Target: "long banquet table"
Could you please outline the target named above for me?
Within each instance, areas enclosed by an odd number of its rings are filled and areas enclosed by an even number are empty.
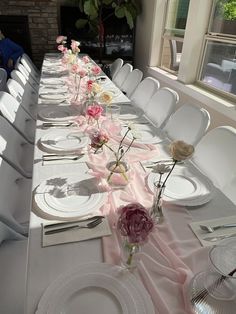
[[[188,307],[188,286],[193,275],[207,267],[207,260],[209,247],[203,247],[188,225],[192,222],[236,215],[236,206],[220,191],[216,189],[213,199],[204,205],[191,207],[178,206],[166,203],[164,207],[164,223],[158,226],[152,234],[149,240],[143,247],[139,255],[140,261],[133,273],[144,286],[151,297],[156,313],[161,314],[175,314],[192,313]],[[103,214],[108,214],[112,235],[107,237],[50,246],[42,248],[42,225],[52,221],[39,215],[38,215],[33,202],[30,218],[27,276],[27,294],[25,306],[25,313],[32,314],[36,312],[38,304],[47,287],[62,274],[82,264],[93,262],[105,262],[113,264],[119,264],[119,247],[115,227],[115,223],[117,218],[116,209],[121,205],[136,201],[149,208],[152,202],[152,195],[145,187],[145,179],[147,175],[139,161],[153,158],[158,152],[158,144],[153,147],[138,147],[137,158],[133,158],[134,183],[130,183],[124,190],[109,190],[106,203],[103,207]],[[32,196],[34,200],[34,192],[38,185],[48,178],[68,174],[80,174],[88,172],[95,173],[94,165],[102,161],[102,156],[86,156],[77,162],[61,163],[42,163],[42,157],[44,153],[37,142],[50,130],[42,127],[43,120],[38,119],[36,133],[33,178]],[[130,102],[123,94],[120,100],[120,104]],[[38,107],[40,111],[44,106],[39,101]],[[108,308],[105,313],[110,313]],[[50,55],[45,56],[50,59]]]

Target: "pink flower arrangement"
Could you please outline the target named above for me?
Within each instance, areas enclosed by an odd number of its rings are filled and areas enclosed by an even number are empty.
[[[92,67],[91,70],[92,74],[95,75],[95,76],[100,74],[101,72],[101,68],[98,66],[96,65]]]
[[[78,73],[82,79],[84,77],[87,75],[87,71],[85,69],[81,68],[80,68],[78,72]]]
[[[62,35],[58,35],[60,36],[57,36],[56,41],[56,43],[61,44],[61,43],[65,43],[67,39],[67,37]]]
[[[71,67],[71,72],[74,74],[78,74],[80,69],[79,65],[77,64],[73,64]]]
[[[66,53],[67,52],[67,48],[62,45],[58,45],[57,49],[63,53]]]
[[[122,236],[128,237],[128,242],[134,244],[141,244],[147,241],[148,237],[154,226],[154,223],[151,217],[145,207],[138,203],[132,203],[123,207],[119,210],[120,216],[117,223],[117,228]]]
[[[92,80],[88,80],[87,83],[87,92],[91,93],[92,91],[94,81]]]
[[[88,106],[86,113],[89,117],[89,118],[93,118],[93,119],[97,120],[101,117],[103,110],[103,109],[100,105],[96,104],[94,105]]]
[[[109,139],[108,135],[105,131],[101,130],[94,129],[90,131],[89,136],[91,140],[91,147],[97,150],[100,148],[109,141]]]
[[[80,52],[79,46],[80,44],[80,42],[73,40],[71,40],[71,48],[73,53],[75,54]]]
[[[90,62],[90,60],[88,56],[84,56],[83,58],[82,56],[82,61],[86,64]]]

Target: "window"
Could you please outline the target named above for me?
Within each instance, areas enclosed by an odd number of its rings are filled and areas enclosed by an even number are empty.
[[[168,0],[167,7],[167,12],[166,17],[165,28],[163,36],[163,44],[161,62],[161,67],[172,72],[177,74],[178,72],[181,56],[184,36],[187,18],[189,5],[190,0]]]
[[[201,62],[201,66],[198,77],[198,81],[203,85],[219,93],[235,98],[236,96],[236,0],[214,0],[213,2],[212,11],[208,31],[204,39],[204,49]]]

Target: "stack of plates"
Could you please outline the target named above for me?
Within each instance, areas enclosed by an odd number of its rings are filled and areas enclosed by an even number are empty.
[[[39,142],[39,144],[45,151],[54,153],[57,152],[75,152],[87,146],[89,142],[89,140],[88,136],[83,133],[79,131],[73,131],[69,129],[55,129],[48,132],[43,136],[41,138]]]
[[[84,217],[97,211],[104,204],[106,193],[99,191],[98,184],[98,180],[89,174],[79,174],[69,174],[60,176],[56,176],[49,178],[41,183],[35,190],[34,197],[34,202],[37,210],[43,212],[44,216],[62,220],[70,220],[74,218]]]
[[[105,263],[89,263],[91,264],[81,265],[76,269],[72,270],[61,276],[49,286],[40,300],[36,314],[56,314],[60,313],[81,314],[101,313],[118,314],[153,314],[155,313],[151,299],[146,290],[133,274],[128,271],[117,266],[113,266]]]
[[[205,177],[198,174],[188,173],[180,167],[173,171],[168,180],[164,192],[163,200],[176,204],[186,206],[196,206],[201,205],[211,200],[213,195],[214,187],[212,183]],[[157,182],[159,179],[159,174],[151,172],[148,176],[147,181],[148,188],[153,192],[154,190],[154,182]],[[163,182],[167,174],[162,177]]]

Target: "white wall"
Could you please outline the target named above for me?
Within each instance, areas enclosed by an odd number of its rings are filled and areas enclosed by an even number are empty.
[[[135,66],[143,71],[145,76],[152,76],[158,79],[162,87],[167,86],[174,89],[179,93],[180,99],[179,106],[185,103],[190,103],[200,107],[206,108],[209,112],[211,116],[211,122],[210,129],[220,125],[230,125],[236,128],[236,105],[230,102],[225,99],[218,97],[207,92],[203,92],[197,87],[190,85],[186,85],[176,80],[176,78],[170,75],[164,73],[164,71],[160,71],[154,67],[158,64],[160,57],[160,45],[163,25],[163,15],[157,19],[155,18],[159,12],[163,11],[165,0],[141,0],[142,6],[142,12],[137,20],[136,30],[135,53]]]

